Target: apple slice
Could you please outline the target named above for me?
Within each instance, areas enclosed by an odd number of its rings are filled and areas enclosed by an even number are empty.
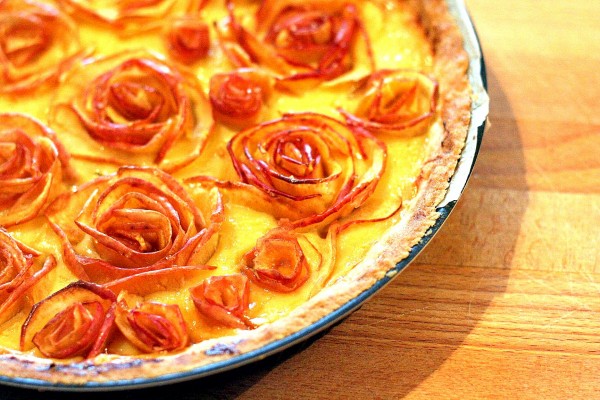
[[[68,358],[77,356],[92,357],[100,352],[110,335],[114,319],[114,305],[117,297],[111,291],[93,283],[79,281],[71,284],[38,303],[34,306],[22,327],[20,345],[22,350],[26,351],[36,347],[47,357],[56,358]]]
[[[200,285],[190,289],[193,302],[200,313],[214,321],[220,324],[231,328],[246,329],[251,329],[256,326],[243,314],[248,310],[249,294],[248,278],[242,274],[233,275],[213,276],[203,281]]]

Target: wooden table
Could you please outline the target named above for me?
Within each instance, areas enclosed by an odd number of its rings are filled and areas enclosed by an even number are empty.
[[[215,377],[172,386],[110,395],[115,398],[148,399],[244,398],[461,399],[600,399],[600,0],[466,0],[479,33],[487,63],[491,104],[491,128],[486,136],[471,181],[447,224],[412,265],[398,278],[345,321],[319,337],[270,359]],[[34,392],[1,387],[1,398],[31,398]],[[84,398],[46,393],[44,399]],[[92,393],[84,399],[105,398]]]

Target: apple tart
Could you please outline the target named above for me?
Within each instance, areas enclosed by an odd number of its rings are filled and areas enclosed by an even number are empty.
[[[0,179],[0,366],[4,377],[63,385],[90,385],[185,373],[253,351],[295,333],[326,316],[374,284],[405,256],[437,219],[436,211],[461,154],[470,120],[471,92],[467,76],[468,60],[459,31],[443,0],[253,0],[153,1],[5,0],[0,1]]]

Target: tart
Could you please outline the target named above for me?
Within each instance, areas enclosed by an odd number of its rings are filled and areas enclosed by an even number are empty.
[[[437,209],[460,157],[470,121],[471,91],[467,76],[468,61],[460,33],[443,0],[308,0],[108,1],[104,2],[0,0],[0,179],[4,190],[0,197],[0,366],[5,378],[27,378],[59,385],[100,384],[187,372],[252,351],[299,332],[370,288],[401,260],[437,220]]]

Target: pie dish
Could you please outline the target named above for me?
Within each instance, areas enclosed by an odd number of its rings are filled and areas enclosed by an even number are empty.
[[[438,0],[406,1],[204,1],[114,2],[100,8],[83,1],[44,2],[0,0],[1,41],[0,136],[3,186],[7,189],[0,199],[0,243],[2,247],[0,362],[4,384],[72,390],[138,387],[187,379],[238,366],[286,347],[332,324],[373,294],[406,265],[436,231],[463,189],[478,148],[487,106],[476,39],[462,5]]]

